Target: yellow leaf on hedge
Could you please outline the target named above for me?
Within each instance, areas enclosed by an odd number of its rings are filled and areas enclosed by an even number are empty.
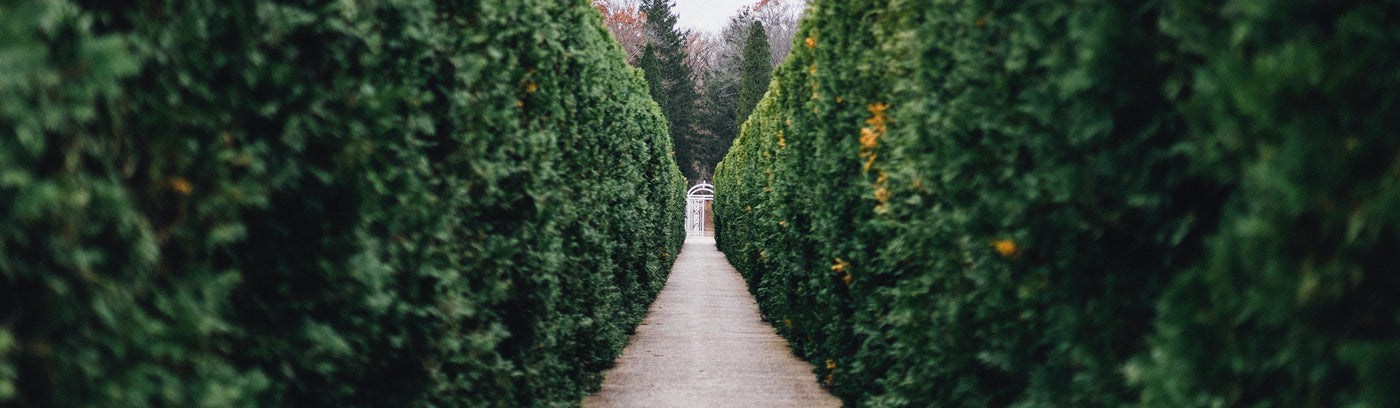
[[[993,241],[992,245],[998,253],[1007,258],[1014,258],[1020,253],[1016,243],[1008,239]]]
[[[181,177],[173,177],[169,182],[171,188],[177,192],[183,195],[189,195],[192,191],[192,183],[185,179]]]

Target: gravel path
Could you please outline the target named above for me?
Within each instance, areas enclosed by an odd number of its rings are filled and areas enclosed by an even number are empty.
[[[801,407],[839,407],[842,403],[817,385],[811,365],[793,356],[786,341],[760,319],[756,303],[748,293],[744,281],[716,248],[712,237],[692,237],[687,240],[667,283],[615,366],[604,373],[605,379],[600,391],[585,398],[582,403],[584,408],[665,407],[708,408]]]

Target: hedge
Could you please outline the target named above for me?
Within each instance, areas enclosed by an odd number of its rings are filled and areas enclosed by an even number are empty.
[[[683,240],[683,180],[672,158],[665,120],[587,0],[455,1],[399,0],[382,2],[157,0],[129,3],[59,0],[0,3],[0,191],[0,406],[570,406],[599,382],[598,372],[611,363],[663,283]]]
[[[1400,304],[1389,295],[1399,288],[1389,272],[1400,259],[1400,138],[1393,137],[1400,111],[1398,2],[1247,1],[1052,2],[819,0],[810,5],[791,54],[716,173],[717,240],[755,293],[766,318],[817,366],[815,375],[851,406],[1276,406],[1392,406],[1400,379],[1386,371],[1400,356]]]

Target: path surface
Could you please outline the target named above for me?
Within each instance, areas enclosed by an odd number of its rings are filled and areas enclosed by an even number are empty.
[[[690,237],[686,242],[667,283],[615,366],[606,372],[602,390],[582,400],[584,408],[643,408],[674,407],[717,408],[840,407],[842,402],[820,388],[811,372],[812,366],[792,355],[788,343],[760,319],[756,303],[747,291],[744,281],[716,248],[712,237]]]

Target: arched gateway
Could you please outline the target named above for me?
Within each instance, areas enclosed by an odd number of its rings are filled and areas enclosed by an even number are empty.
[[[714,186],[703,181],[690,188],[687,195],[686,226],[687,236],[705,236],[705,215],[707,202],[712,201],[714,194]]]

